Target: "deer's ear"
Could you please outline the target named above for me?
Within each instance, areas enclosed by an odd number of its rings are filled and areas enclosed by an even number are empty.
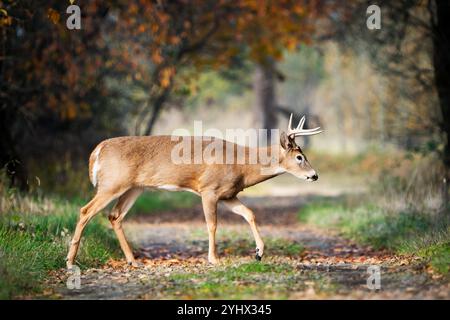
[[[280,138],[280,143],[283,149],[285,150],[289,150],[294,148],[295,146],[295,141],[294,141],[290,138],[289,138],[285,132],[282,132]]]

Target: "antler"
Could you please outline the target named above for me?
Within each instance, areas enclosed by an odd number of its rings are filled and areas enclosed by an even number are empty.
[[[306,120],[304,115],[300,120],[298,125],[296,129],[292,129],[292,122],[293,114],[290,115],[290,116],[287,135],[291,138],[295,138],[297,136],[303,136],[319,134],[320,133],[324,131],[319,129],[321,128],[319,127],[312,129],[303,129],[304,124]]]

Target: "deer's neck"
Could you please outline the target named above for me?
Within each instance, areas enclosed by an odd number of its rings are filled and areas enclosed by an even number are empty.
[[[270,146],[268,147],[258,148],[258,162],[255,164],[247,164],[243,166],[244,182],[245,188],[249,187],[267,180],[277,176],[284,173],[286,171],[279,166],[280,156],[278,149],[278,146]],[[269,161],[274,158],[277,161]],[[263,157],[271,157],[265,159]],[[262,158],[260,155],[264,155]]]

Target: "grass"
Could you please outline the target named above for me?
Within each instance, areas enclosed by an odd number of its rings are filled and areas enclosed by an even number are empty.
[[[409,253],[414,253],[418,256],[430,261],[430,265],[438,272],[442,274],[450,274],[450,228],[447,228],[447,230],[435,231],[429,234],[420,236],[405,243],[400,247],[400,252]]]
[[[287,299],[294,290],[299,290],[304,287],[304,280],[296,268],[288,263],[289,259],[282,261],[287,257],[297,257],[305,250],[299,243],[277,238],[265,238],[265,258],[259,262],[253,261],[249,263],[246,257],[254,255],[254,241],[232,232],[227,231],[219,236],[218,248],[219,254],[223,256],[222,264],[204,272],[187,272],[171,274],[165,283],[164,298],[187,299]],[[242,257],[236,260],[236,256]]]
[[[381,176],[412,177],[416,180],[397,178],[385,182],[376,179],[378,187],[384,194],[384,202],[371,198],[356,201],[324,199],[314,202],[301,209],[298,217],[301,221],[336,230],[345,236],[361,243],[369,244],[376,248],[385,248],[401,254],[413,254],[423,258],[435,271],[448,275],[450,263],[450,230],[447,224],[438,224],[435,214],[428,212],[426,206],[433,206],[439,191],[439,184],[432,184],[439,172],[434,165],[424,165],[424,173],[413,168],[414,160],[400,161],[388,158],[395,170],[379,169],[379,164],[386,162],[378,157],[366,156],[351,163],[350,174],[381,172]],[[78,208],[86,203],[84,193],[78,198],[69,201],[53,196],[22,195],[12,190],[5,189],[0,182],[0,299],[9,299],[28,295],[41,290],[49,271],[64,267],[69,241],[78,217]],[[308,276],[302,276],[289,265],[278,260],[264,260],[260,262],[243,263],[230,260],[223,266],[200,273],[178,273],[169,275],[165,293],[166,297],[185,298],[216,298],[231,299],[272,298],[288,298],[291,291],[305,290],[303,282]],[[86,227],[77,261],[82,268],[100,266],[111,258],[122,257],[118,244],[106,218],[100,214]],[[130,214],[151,214],[158,211],[192,207],[200,202],[199,197],[189,193],[157,192],[146,193],[140,196]],[[218,248],[220,253],[231,256],[247,256],[254,253],[254,242],[250,234],[246,237],[227,231],[218,231]],[[301,244],[283,239],[267,238],[265,256],[298,257],[304,250]],[[332,290],[333,286],[321,274],[317,273],[318,290]],[[418,197],[414,185],[423,186],[422,195]],[[202,239],[207,239],[206,229],[202,227],[200,231]],[[404,193],[406,201],[397,201],[399,193]],[[349,163],[333,159],[334,163]],[[336,165],[335,170],[339,171],[344,169]],[[386,207],[384,203],[390,203],[392,207]],[[321,157],[327,161],[332,157]],[[316,167],[326,167],[323,163]]]
[[[79,216],[79,208],[88,201],[78,198],[68,201],[55,196],[23,195],[14,190],[6,188],[1,184],[0,190],[0,299],[10,299],[42,290],[42,284],[49,271],[65,267],[65,261],[69,243]],[[121,252],[116,238],[109,226],[109,222],[104,215],[100,214],[91,220],[85,229],[77,258],[77,263],[81,268],[101,266],[111,258],[121,258]],[[133,210],[136,214],[150,213],[160,210],[166,210],[177,208],[190,207],[198,201],[196,196],[186,193],[151,192],[143,194],[136,203]]]
[[[159,283],[164,283],[163,299],[227,299],[231,300],[272,299],[282,300],[292,298],[296,293],[303,292],[310,288],[324,296],[336,293],[339,289],[339,285],[330,279],[329,275],[314,271],[303,273],[287,261],[283,262],[275,258],[260,262],[252,262],[231,260],[225,261],[225,265],[203,272],[188,272],[171,274],[166,280]]]
[[[450,227],[441,221],[439,224],[434,214],[422,213],[412,210],[394,211],[375,204],[356,204],[349,205],[344,202],[320,201],[309,204],[299,211],[299,221],[313,224],[323,228],[332,228],[344,236],[361,243],[370,245],[378,249],[385,248],[400,254],[412,254],[421,257],[429,263],[433,269],[443,274],[449,274],[450,258]]]
[[[279,299],[287,298],[289,291],[297,282],[295,279],[295,272],[290,264],[251,262],[234,265],[229,265],[224,267],[220,270],[216,270],[201,274],[195,273],[186,273],[172,274],[169,278],[170,287],[168,288],[169,294],[176,298],[205,299],[212,299],[216,298],[225,299],[253,299],[256,297],[274,298]]]
[[[63,201],[57,198],[52,199],[20,195],[12,192],[2,194],[0,222],[0,299],[9,299],[39,291],[49,271],[64,267],[70,236],[73,232],[78,217],[79,205]],[[99,215],[89,223],[85,230],[77,259],[78,264],[82,267],[89,266],[97,266],[103,264],[112,257],[118,256],[120,251],[117,241],[109,228],[107,219]]]
[[[170,210],[184,208],[189,208],[201,202],[200,197],[192,193],[188,192],[153,191],[149,191],[141,194],[135,202],[127,215],[128,218],[132,215],[141,215],[150,214],[164,210]],[[81,207],[89,201],[89,197],[81,197],[78,196],[69,198],[71,202]],[[108,210],[113,206],[110,204]]]
[[[218,245],[218,251],[227,255],[237,255],[244,256],[253,255],[255,252],[255,244],[253,240],[236,237],[237,238],[227,237],[224,240],[221,236]],[[265,247],[264,254],[274,256],[272,255],[281,256],[298,256],[304,251],[304,247],[300,243],[296,242],[291,242],[284,239],[278,238],[266,238],[265,241]]]
[[[196,195],[189,192],[166,192],[155,191],[151,192],[146,192],[139,197],[134,205],[130,211],[130,214],[147,214],[157,212],[163,210],[168,210],[182,208],[189,208],[198,203],[200,203],[200,198]]]
[[[255,243],[253,238],[250,234],[250,232],[245,236],[238,232],[225,228],[220,228],[217,233],[217,247],[220,254],[239,256],[255,255]],[[305,249],[302,244],[298,242],[275,237],[264,238],[265,246],[264,255],[269,256],[289,256],[293,257],[301,255]],[[199,239],[207,239],[208,235],[205,227],[200,229],[195,229],[192,233],[192,237]]]
[[[70,238],[73,233],[79,214],[79,208],[88,201],[79,197],[73,197],[71,201],[63,200],[59,197],[38,195],[38,192],[26,195],[5,187],[6,182],[1,182],[0,188],[0,299],[9,299],[39,291],[49,271],[64,267]],[[77,258],[78,265],[82,268],[99,266],[105,263],[109,258],[117,258],[121,256],[120,248],[114,234],[110,229],[108,220],[101,214],[94,217],[85,229]],[[190,207],[199,201],[197,196],[187,193],[150,192],[142,195],[137,201],[132,210],[136,214],[152,213],[161,210]]]

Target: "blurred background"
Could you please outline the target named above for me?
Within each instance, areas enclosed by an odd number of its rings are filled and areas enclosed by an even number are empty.
[[[66,25],[68,3],[57,1],[2,1],[0,14],[1,40],[1,107],[0,164],[6,173],[12,186],[25,190],[35,188],[72,195],[91,192],[87,178],[87,158],[94,146],[103,139],[120,135],[171,134],[175,128],[192,129],[193,120],[202,120],[205,128],[286,128],[288,114],[307,115],[309,126],[321,125],[326,133],[302,142],[303,147],[317,154],[317,161],[334,161],[339,168],[316,165],[319,171],[335,171],[350,166],[351,157],[386,154],[390,156],[361,168],[361,174],[380,169],[398,155],[435,156],[445,167],[449,167],[448,129],[449,123],[448,39],[444,39],[446,7],[441,8],[438,1],[415,1],[379,2],[383,8],[381,30],[369,30],[366,25],[368,2],[364,1],[316,1],[92,1],[80,2],[82,29],[69,30]]]
[[[440,243],[448,258],[448,181],[450,164],[449,136],[450,132],[450,9],[447,1],[431,0],[376,1],[381,10],[381,29],[369,30],[366,24],[369,15],[366,11],[371,1],[296,0],[264,1],[193,0],[163,1],[75,1],[81,9],[81,29],[69,30],[66,25],[68,1],[0,1],[0,166],[2,170],[2,211],[24,211],[37,212],[56,209],[45,198],[72,200],[78,205],[91,197],[94,192],[88,178],[88,158],[95,145],[104,139],[124,135],[170,134],[177,128],[193,129],[193,120],[203,120],[203,128],[279,128],[285,131],[289,114],[306,115],[308,127],[322,126],[324,134],[298,141],[321,177],[316,184],[304,184],[293,178],[283,176],[249,190],[247,196],[291,196],[306,194],[328,197],[351,193],[364,194],[359,203],[374,203],[391,216],[407,212],[407,218],[400,223],[405,230],[403,239],[416,230],[438,229],[438,235],[431,243]],[[149,212],[170,205],[188,206],[197,201],[190,196],[176,196],[153,192],[146,200],[139,199],[136,210]],[[420,225],[408,223],[418,216],[425,216]],[[41,209],[33,208],[34,199],[40,199]],[[345,203],[351,206],[355,203],[354,199]]]

